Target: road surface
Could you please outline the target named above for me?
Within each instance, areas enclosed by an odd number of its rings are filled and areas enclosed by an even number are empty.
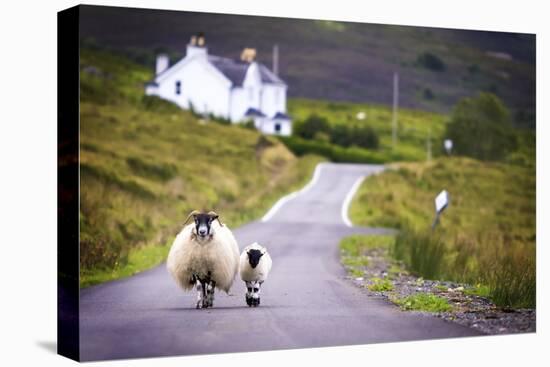
[[[256,240],[268,248],[273,259],[273,269],[262,289],[262,302],[259,308],[250,308],[245,304],[245,285],[238,277],[229,295],[217,291],[213,309],[195,310],[196,292],[183,293],[168,274],[164,264],[129,278],[87,288],[81,291],[80,312],[81,360],[94,360],[285,349],[346,345],[479,335],[476,331],[427,315],[405,312],[381,299],[366,296],[365,292],[344,279],[345,272],[339,262],[338,243],[341,238],[353,233],[385,233],[385,229],[349,227],[344,209],[351,196],[350,191],[359,184],[361,178],[380,171],[382,167],[373,165],[323,164],[317,171],[312,182],[296,195],[283,200],[261,220],[244,225],[234,231],[241,248]]]

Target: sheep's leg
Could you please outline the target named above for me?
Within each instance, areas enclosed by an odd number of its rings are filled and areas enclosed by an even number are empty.
[[[248,306],[252,306],[252,295],[253,287],[252,282],[248,281],[245,281],[246,286],[247,288],[247,292],[245,296],[246,302]]]
[[[197,299],[196,308],[198,309],[202,307],[203,303],[203,286],[200,280],[198,278],[196,281]]]
[[[215,281],[211,281],[207,283],[206,284],[207,296],[206,301],[207,307],[211,307],[213,306],[215,287]]]
[[[206,308],[209,306],[208,301],[208,289],[209,284],[207,281],[201,280],[202,292],[202,308]]]
[[[260,305],[260,297],[261,289],[263,282],[264,281],[259,281],[258,284],[258,289],[257,294],[258,296],[257,301],[257,305]]]
[[[254,306],[258,306],[260,303],[260,284],[258,281],[254,281],[256,282],[253,282],[253,290],[252,299],[253,299],[252,303]]]

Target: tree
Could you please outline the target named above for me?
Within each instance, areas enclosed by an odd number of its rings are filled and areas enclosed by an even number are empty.
[[[315,114],[311,114],[304,122],[296,125],[294,130],[295,134],[305,139],[313,139],[317,134],[321,133],[330,134],[330,126],[328,120],[325,118]]]
[[[432,71],[441,72],[445,71],[446,67],[445,62],[436,55],[429,52],[425,52],[418,56],[417,61],[418,64]]]
[[[518,146],[518,139],[511,122],[509,111],[498,97],[490,93],[481,93],[475,98],[463,98],[453,109],[450,122],[447,126],[445,137],[453,140],[454,151],[458,154],[469,156],[483,160],[502,160],[510,153],[516,150]]]

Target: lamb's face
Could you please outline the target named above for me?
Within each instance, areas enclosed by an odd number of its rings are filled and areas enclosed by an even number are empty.
[[[218,217],[208,214],[204,214],[203,213],[194,215],[195,227],[195,232],[200,239],[204,239],[212,234],[212,222]]]
[[[247,251],[247,252],[249,263],[252,268],[256,268],[257,264],[258,265],[263,254],[261,251],[262,250],[255,249],[251,249]]]

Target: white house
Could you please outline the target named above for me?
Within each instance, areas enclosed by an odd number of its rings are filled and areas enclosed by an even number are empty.
[[[155,95],[175,103],[185,109],[191,109],[202,114],[208,114],[227,119],[234,123],[240,123],[252,119],[257,129],[267,134],[292,135],[292,121],[286,113],[286,83],[264,65],[255,60],[255,49],[244,49],[240,61],[208,54],[204,36],[200,35],[191,37],[185,57],[170,67],[167,55],[158,55],[156,63],[156,74],[153,80],[146,84],[145,91],[146,95]]]

